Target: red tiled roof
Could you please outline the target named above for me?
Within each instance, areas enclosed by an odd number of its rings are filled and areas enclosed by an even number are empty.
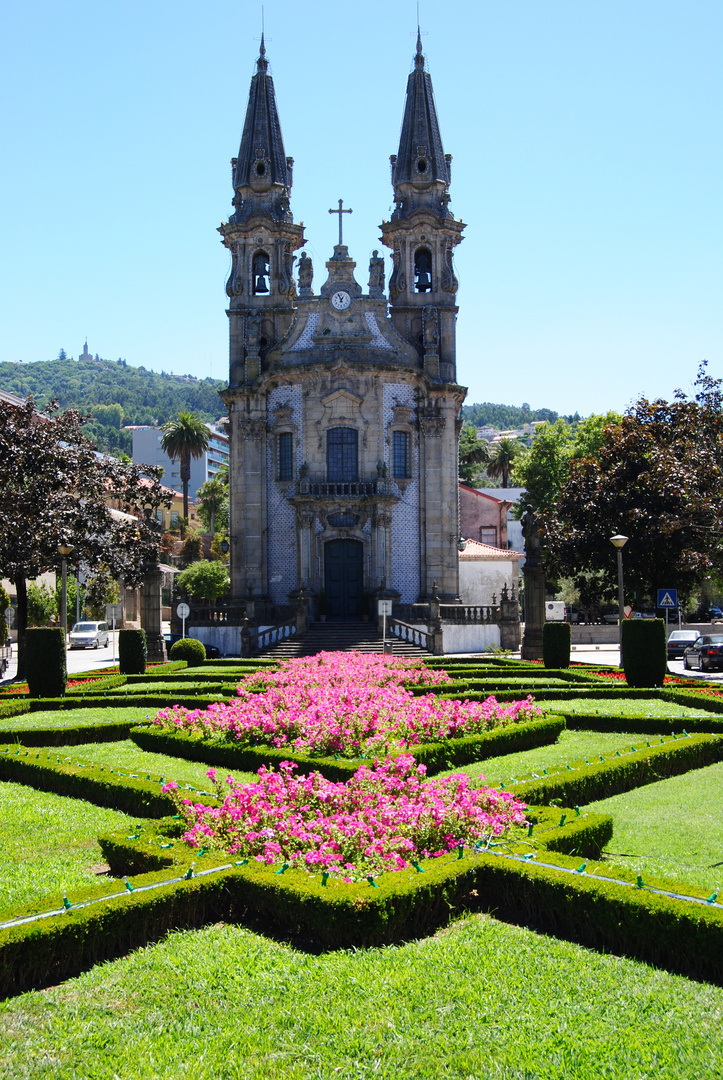
[[[509,549],[502,549],[482,543],[473,539],[468,539],[466,548],[460,554],[460,559],[489,559],[508,560],[513,559],[518,560],[524,557],[522,553]]]

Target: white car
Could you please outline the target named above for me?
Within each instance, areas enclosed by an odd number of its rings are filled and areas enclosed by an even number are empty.
[[[69,634],[70,649],[79,648],[97,648],[107,646],[109,641],[109,628],[107,622],[80,622],[73,626]]]

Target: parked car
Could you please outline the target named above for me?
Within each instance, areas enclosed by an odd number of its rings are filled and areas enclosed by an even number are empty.
[[[714,620],[723,619],[723,611],[719,606],[713,606],[708,609],[707,614],[708,618],[712,621]]]
[[[702,635],[697,637],[694,643],[686,648],[684,652],[684,667],[689,670],[697,667],[701,671],[720,669],[723,665],[723,635]]]
[[[667,644],[667,657],[670,659],[683,656],[687,646],[693,645],[699,636],[698,630],[675,630],[670,634]]]
[[[110,637],[108,624],[104,622],[81,622],[73,625],[69,635],[69,641],[70,649],[81,648],[92,648],[107,647]]]

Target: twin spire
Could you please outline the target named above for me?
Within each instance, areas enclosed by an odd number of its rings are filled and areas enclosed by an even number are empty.
[[[293,158],[286,158],[272,77],[269,73],[263,32],[255,72],[252,77],[245,120],[238,158],[233,160],[233,184],[235,191],[236,220],[243,220],[262,208],[275,219],[291,220],[288,204],[292,178]],[[392,181],[398,206],[404,203],[405,190],[410,185],[420,193],[434,188],[438,207],[446,214],[448,195],[440,201],[440,193],[445,194],[451,179],[450,156],[444,154],[430,74],[426,71],[419,26],[413,66],[408,78],[404,112],[397,155],[392,156]]]

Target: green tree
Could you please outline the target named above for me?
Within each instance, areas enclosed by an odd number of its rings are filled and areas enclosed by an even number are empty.
[[[503,488],[509,487],[510,476],[516,459],[520,451],[519,445],[514,439],[504,438],[490,445],[489,461],[486,467],[487,474],[491,479],[500,480]]]
[[[176,576],[176,583],[181,590],[195,600],[212,603],[229,590],[230,586],[230,579],[225,565],[218,561],[202,560],[193,564]]]
[[[32,582],[28,585],[27,594],[27,617],[28,625],[32,627],[42,627],[50,624],[57,615],[59,610],[57,598],[54,590],[46,583],[42,582]]]
[[[598,456],[571,460],[568,479],[559,494],[554,512],[543,516],[542,525],[550,568],[579,582],[583,578],[598,574],[603,588],[614,585],[617,565],[609,537],[617,532],[630,537],[623,554],[627,590],[649,596],[662,587],[676,587],[685,595],[704,577],[720,571],[723,558],[723,422],[720,380],[711,380],[702,366],[696,382],[698,392],[692,401],[679,391],[673,401],[639,399],[616,425],[605,426]]]
[[[6,609],[11,605],[9,594],[0,583],[0,646],[5,646],[9,638],[9,630],[5,613]]]
[[[177,418],[162,425],[161,447],[171,459],[180,461],[180,473],[183,490],[183,518],[189,520],[188,493],[192,460],[202,457],[209,445],[209,430],[205,423],[192,413],[183,411],[179,413]]]
[[[40,415],[31,398],[19,407],[0,400],[0,571],[15,582],[17,600],[18,678],[24,678],[25,642],[28,615],[27,582],[60,566],[59,543],[72,544],[74,557],[87,565],[92,573],[102,566],[131,586],[141,582],[145,565],[157,560],[159,539],[153,525],[156,509],[169,501],[153,470],[145,469],[145,477],[138,466],[98,455],[93,444],[82,433],[84,417],[72,410],[59,414],[54,402]],[[111,512],[112,504],[125,514],[115,517]]]
[[[196,496],[196,502],[201,519],[209,532],[216,533],[217,520],[221,525],[221,518],[225,517],[225,524],[228,524],[228,487],[221,479],[213,478],[206,481],[198,490]]]
[[[459,442],[459,479],[469,483],[474,483],[482,471],[481,466],[486,465],[489,459],[489,442],[478,438],[475,427],[467,423],[461,430]]]

